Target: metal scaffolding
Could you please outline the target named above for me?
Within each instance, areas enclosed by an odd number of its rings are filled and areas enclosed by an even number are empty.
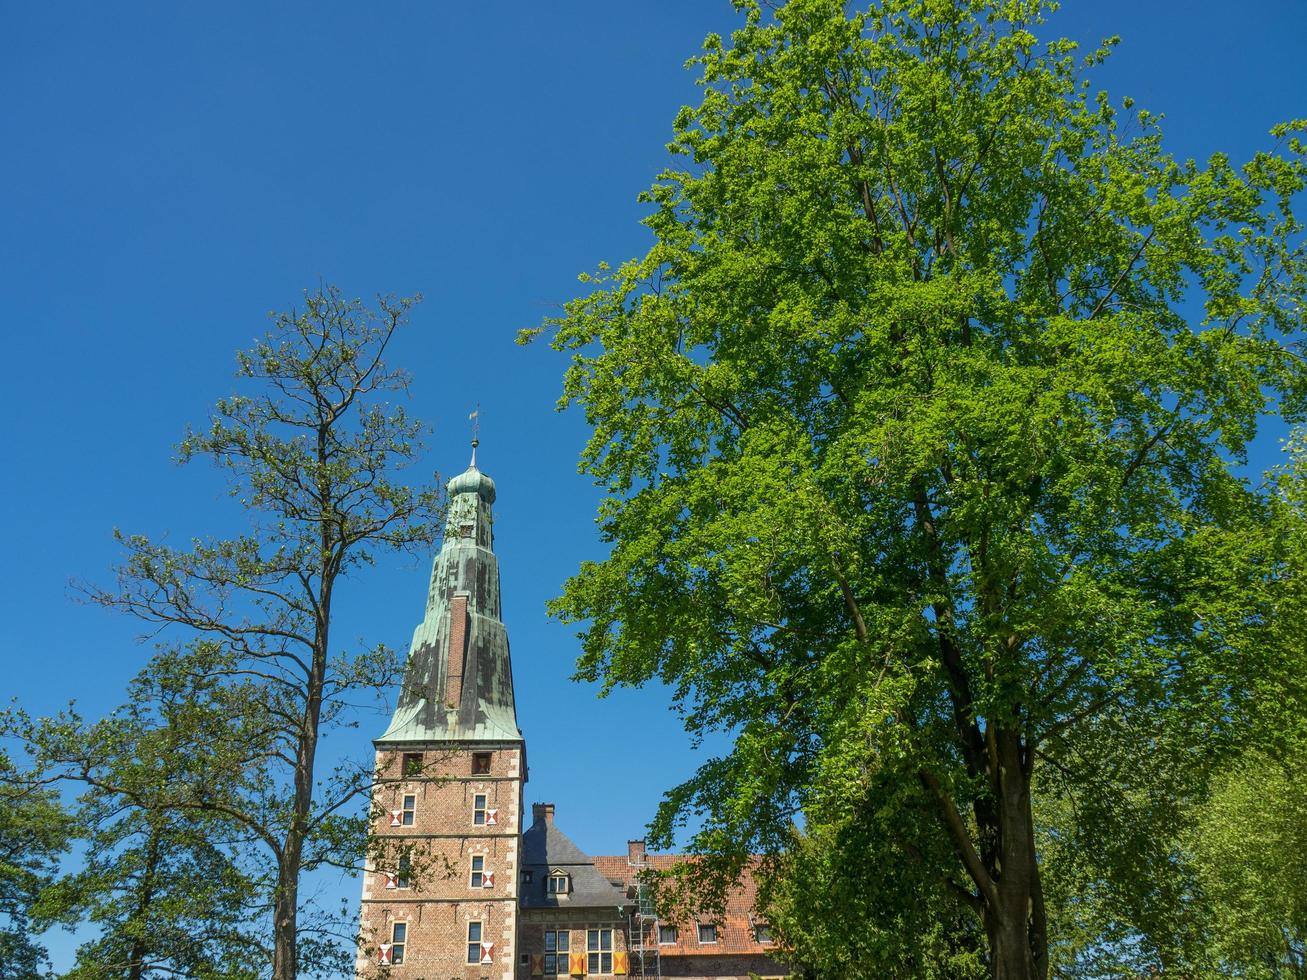
[[[661,977],[659,946],[659,927],[652,888],[641,880],[638,873],[644,869],[644,863],[636,864],[637,876],[633,886],[634,900],[629,917],[628,933],[629,971],[630,977]]]

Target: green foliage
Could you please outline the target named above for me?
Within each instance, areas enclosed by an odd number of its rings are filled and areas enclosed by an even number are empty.
[[[260,792],[271,796],[272,781],[258,762],[267,745],[251,732],[249,710],[222,702],[222,677],[203,672],[214,660],[190,653],[191,673],[178,670],[189,655],[177,650],[160,654],[131,686],[129,702],[108,718],[89,724],[72,711],[34,722],[19,713],[10,713],[9,729],[27,744],[43,774],[84,788],[72,813],[80,845],[78,859],[66,874],[48,881],[33,912],[44,924],[95,924],[98,934],[80,947],[69,978],[168,977],[255,978],[266,961],[258,926],[275,879],[243,850],[245,835],[231,825],[223,810],[246,803]]]
[[[1212,956],[1222,966],[1221,974],[1273,980],[1307,977],[1307,804],[1307,789],[1302,774],[1307,768],[1307,752],[1302,744],[1289,756],[1273,757],[1254,751],[1240,758],[1217,782],[1211,800],[1203,807],[1191,841],[1200,882],[1210,911]]]
[[[874,780],[859,810],[865,817],[795,831],[775,869],[763,869],[760,903],[790,966],[812,976],[897,980],[978,980],[985,975],[984,936],[974,916],[957,902],[926,869],[946,859],[934,830],[934,816],[914,797],[893,801],[897,787],[888,779]]]
[[[1307,788],[1301,775],[1307,770],[1307,639],[1301,626],[1307,613],[1307,439],[1300,428],[1287,443],[1289,463],[1273,475],[1274,509],[1261,545],[1276,561],[1276,574],[1267,580],[1272,603],[1251,643],[1274,652],[1258,680],[1250,709],[1251,735],[1244,750],[1219,772],[1209,798],[1196,808],[1196,817],[1184,841],[1200,885],[1213,975],[1259,978],[1307,978],[1307,809]]]
[[[1059,846],[1102,880],[1133,879],[1138,894],[1119,907],[1132,941],[1164,921],[1180,896],[1145,895],[1175,864],[1138,820],[1166,822],[1172,807],[1200,797],[1207,769],[1231,749],[1268,653],[1239,644],[1264,611],[1266,562],[1253,546],[1270,505],[1235,469],[1266,414],[1302,417],[1304,372],[1288,342],[1303,332],[1307,268],[1295,203],[1307,177],[1299,122],[1276,130],[1277,148],[1238,166],[1219,154],[1203,165],[1167,155],[1155,115],[1126,117],[1087,80],[1111,44],[1078,59],[1072,41],[1039,42],[1044,3],[890,0],[853,15],[835,0],[791,0],[767,19],[754,2],[728,44],[713,35],[698,58],[704,97],[678,115],[670,151],[682,161],[643,196],[656,242],[645,256],[582,278],[595,287],[549,324],[555,348],[571,353],[563,403],[580,405],[594,430],[580,464],[608,493],[598,519],[611,556],[582,566],[552,610],[585,626],[578,676],[610,686],[665,681],[692,732],[733,732],[734,750],[670,792],[651,829],[664,845],[692,810],[706,818],[693,846],[738,870],[744,849],[784,852],[796,813],[822,827],[895,825],[926,809],[940,845],[878,866],[886,880],[923,873],[980,916],[993,976],[1045,976],[1049,968],[1048,920],[1035,849],[1044,797],[1077,820]],[[1163,941],[1143,943],[1145,965],[1169,966],[1177,954]],[[1117,792],[1096,797],[1103,763]],[[883,804],[867,787],[890,780]]]
[[[60,804],[56,793],[31,774],[19,772],[6,754],[0,751],[0,977],[4,980],[27,980],[42,974],[47,964],[46,951],[35,938],[34,909],[46,884],[57,871],[59,859],[67,851],[72,830],[70,819]]]

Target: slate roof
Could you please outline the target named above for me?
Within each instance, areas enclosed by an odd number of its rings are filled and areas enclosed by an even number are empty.
[[[500,574],[493,546],[493,516],[491,508],[496,496],[494,481],[476,468],[475,457],[468,469],[448,482],[449,504],[442,546],[433,563],[424,619],[414,632],[396,710],[389,727],[375,742],[379,744],[461,741],[522,741],[516,720],[512,674],[507,631],[501,619]],[[462,632],[462,690],[457,703],[447,703],[446,685],[451,631],[450,604],[455,595],[466,595],[466,625]]]
[[[531,872],[531,881],[520,883],[520,904],[523,909],[550,908],[603,908],[614,911],[630,905],[624,890],[614,886],[596,867],[594,860],[583,852],[549,820],[539,819],[522,836],[522,872]],[[571,891],[564,895],[550,894],[547,890],[547,880],[551,871],[560,869],[568,873],[571,879]]]

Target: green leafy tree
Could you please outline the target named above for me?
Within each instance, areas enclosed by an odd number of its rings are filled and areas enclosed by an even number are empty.
[[[1276,575],[1266,577],[1272,603],[1251,643],[1280,655],[1258,679],[1251,717],[1254,728],[1247,747],[1218,774],[1210,797],[1202,802],[1185,841],[1200,884],[1211,957],[1218,967],[1213,974],[1282,979],[1307,977],[1307,784],[1302,777],[1307,768],[1307,639],[1301,625],[1307,621],[1307,433],[1299,429],[1288,442],[1289,462],[1274,475],[1275,507],[1261,546],[1275,560]]]
[[[56,793],[36,775],[18,770],[6,754],[0,751],[0,980],[25,980],[42,975],[48,964],[47,952],[36,939],[33,924],[33,911],[44,889],[57,873],[61,856],[67,851],[72,831],[71,822]]]
[[[941,846],[931,831],[932,814],[910,799],[903,810],[890,809],[881,795],[877,805],[865,799],[859,809],[863,814],[881,812],[882,818],[838,820],[796,832],[774,868],[760,867],[760,906],[790,968],[805,976],[876,980],[978,980],[987,974],[983,960],[984,937],[973,915],[938,889],[921,858],[922,850]],[[900,873],[885,874],[888,867]]]
[[[769,14],[742,0],[745,23],[727,42],[710,35],[699,58],[704,96],[677,116],[671,151],[681,160],[644,195],[655,242],[646,255],[588,278],[595,288],[549,324],[555,348],[572,354],[563,401],[581,406],[594,430],[581,467],[609,492],[598,516],[611,556],[583,566],[553,608],[565,620],[587,623],[578,675],[610,686],[666,681],[692,732],[730,731],[734,749],[667,794],[652,831],[665,844],[689,810],[705,815],[693,847],[738,869],[747,850],[784,851],[797,812],[820,821],[843,785],[849,820],[874,821],[867,783],[893,785],[885,806],[928,810],[939,846],[918,853],[930,880],[978,918],[993,978],[1047,977],[1050,923],[1038,854],[1038,793],[1082,806],[1094,792],[1091,745],[1109,730],[1132,755],[1224,744],[1259,669],[1258,652],[1232,646],[1249,615],[1244,589],[1257,575],[1238,543],[1264,520],[1266,501],[1235,469],[1266,413],[1301,414],[1302,369],[1287,341],[1302,332],[1307,272],[1295,202],[1305,186],[1301,123],[1276,129],[1277,147],[1237,166],[1221,154],[1200,165],[1166,153],[1155,115],[1122,109],[1088,88],[1088,73],[1111,45],[1078,57],[1073,41],[1039,41],[1046,4],[1033,0],[888,0],[852,14],[838,0],[791,0]],[[1103,811],[1075,846],[1085,857],[1130,815]]]
[[[46,777],[83,790],[72,811],[79,843],[78,858],[64,875],[48,880],[33,913],[44,924],[95,925],[95,936],[78,948],[76,963],[64,977],[136,980],[178,976],[254,980],[268,964],[267,944],[259,929],[273,878],[248,857],[248,833],[225,817],[220,808],[250,797],[265,780],[255,762],[260,748],[249,729],[247,709],[217,711],[211,695],[225,685],[220,676],[178,672],[179,651],[161,654],[131,686],[129,702],[106,719],[87,725],[73,710],[34,723],[21,713],[10,713],[8,728],[26,743]]]
[[[187,781],[178,803],[184,812],[211,821],[259,853],[262,864],[271,870],[259,895],[268,912],[267,960],[273,980],[290,980],[299,972],[338,972],[354,951],[302,925],[301,876],[327,864],[355,870],[362,864],[369,819],[360,813],[374,777],[370,762],[320,773],[319,740],[334,726],[348,723],[359,694],[387,692],[397,678],[397,657],[384,645],[350,656],[332,641],[333,609],[341,580],[371,563],[380,551],[428,548],[439,523],[439,489],[413,490],[398,473],[420,453],[422,426],[384,398],[406,389],[407,375],[384,364],[385,351],[415,301],[382,297],[375,311],[329,286],[306,294],[303,308],[273,315],[271,332],[237,359],[245,391],[220,401],[209,425],[188,434],[179,448],[182,462],[209,457],[229,476],[232,496],[252,515],[250,532],[232,539],[196,539],[190,548],[175,548],[141,536],[119,536],[128,553],[115,589],[87,587],[90,599],[158,626],[184,629],[198,642],[158,656],[144,682],[191,691],[197,712],[226,720],[227,730],[196,750],[217,771]]]

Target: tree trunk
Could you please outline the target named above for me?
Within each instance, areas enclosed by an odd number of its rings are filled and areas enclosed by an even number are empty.
[[[996,980],[1046,980],[1048,969],[1046,923],[1035,848],[1029,762],[1018,731],[1000,728],[994,738],[998,770],[992,781],[998,796],[994,810],[997,826],[993,827],[992,901],[985,902],[984,923],[990,948],[991,976]]]
[[[140,927],[146,924],[154,897],[155,883],[160,858],[158,832],[156,827],[150,822],[146,850],[146,857],[137,904],[135,918]],[[127,980],[141,980],[144,974],[147,950],[141,927],[134,932],[129,951]]]
[[[323,617],[308,679],[306,703],[296,760],[292,813],[279,864],[277,890],[274,905],[274,950],[272,980],[295,980],[297,975],[298,885],[303,849],[312,812],[315,760],[327,660],[326,655],[328,637],[327,618],[330,600],[328,595],[322,605]]]
[[[297,967],[298,855],[292,871],[288,860],[284,858],[279,868],[277,891],[274,904],[274,942],[272,976],[273,980],[295,980]]]
[[[312,812],[314,768],[326,664],[327,632],[324,627],[312,663],[302,732],[300,737],[295,770],[293,808],[278,871],[278,883],[274,909],[274,951],[272,980],[295,980],[297,973],[298,882],[302,861],[302,853]]]

